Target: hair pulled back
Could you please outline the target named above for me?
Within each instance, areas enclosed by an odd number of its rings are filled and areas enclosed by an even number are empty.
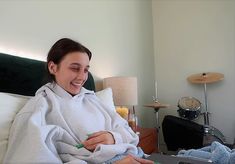
[[[60,63],[64,57],[70,53],[74,52],[78,52],[85,53],[88,55],[90,61],[92,54],[89,49],[84,46],[81,44],[80,43],[68,38],[63,38],[54,43],[54,44],[49,51],[47,57],[47,68],[46,66],[48,77],[48,81],[55,81],[55,77],[49,71],[48,67],[48,63],[52,61],[53,62],[56,64],[60,64]]]

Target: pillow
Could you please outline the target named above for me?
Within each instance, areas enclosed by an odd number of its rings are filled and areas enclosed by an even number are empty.
[[[3,161],[3,158],[7,149],[7,146],[10,128],[15,116],[18,111],[22,108],[29,98],[30,97],[18,95],[0,92],[0,163],[4,162]]]
[[[105,104],[112,110],[115,111],[115,108],[113,98],[112,89],[110,88],[106,88],[100,91],[96,92],[96,96]]]

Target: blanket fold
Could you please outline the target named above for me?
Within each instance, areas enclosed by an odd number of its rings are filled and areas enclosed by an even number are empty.
[[[200,149],[196,149],[184,150],[179,151],[177,156],[186,157],[194,157],[204,159],[211,161],[216,164],[234,164],[235,162],[235,149],[232,149],[232,150],[226,146],[216,141],[215,141],[209,146],[207,146]]]

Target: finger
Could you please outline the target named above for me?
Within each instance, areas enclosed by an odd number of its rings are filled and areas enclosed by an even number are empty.
[[[89,138],[85,141],[83,143],[85,147],[86,148],[90,150],[90,149],[94,149],[98,146],[96,145],[103,144],[114,144],[114,140],[112,134],[110,134],[110,133],[106,131],[101,131],[103,132],[98,132],[91,137]]]
[[[99,136],[108,132],[104,131],[98,131],[100,132],[96,132],[88,135],[88,139]]]
[[[108,132],[100,132],[98,133],[97,133],[88,138],[87,138],[86,142],[89,142],[87,141],[94,143],[103,143],[110,144],[114,143],[114,140],[112,134],[111,134]]]
[[[154,162],[146,159],[135,157],[134,157],[136,161],[140,162],[142,164],[154,164]]]
[[[96,145],[87,145],[89,146],[84,146],[87,150],[94,151],[96,147]]]
[[[83,142],[84,146],[87,148],[95,147],[99,144],[101,144],[105,141],[101,138],[103,137],[93,137],[91,138],[90,138]]]
[[[84,144],[84,147],[89,150],[92,150],[93,152],[94,148],[95,150],[97,146],[101,144],[105,144],[105,142],[97,142],[99,143],[94,143],[87,145]]]
[[[128,155],[122,159],[115,162],[115,164],[127,164],[131,163],[132,164],[141,164],[141,163],[135,160],[133,156],[129,155]]]

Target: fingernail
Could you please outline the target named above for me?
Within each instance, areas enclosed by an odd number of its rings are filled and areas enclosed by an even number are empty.
[[[74,146],[78,148],[76,149],[79,149],[85,146],[82,144],[78,144]]]

